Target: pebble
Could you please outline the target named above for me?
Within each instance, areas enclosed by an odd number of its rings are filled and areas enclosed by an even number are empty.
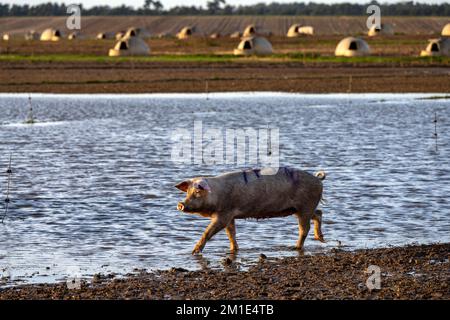
[[[222,263],[227,266],[231,265],[233,262],[228,256],[227,258],[223,259]]]

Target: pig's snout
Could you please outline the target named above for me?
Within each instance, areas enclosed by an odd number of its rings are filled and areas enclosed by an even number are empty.
[[[177,210],[182,211],[186,210],[185,209],[185,204],[183,202],[179,202],[177,206]]]

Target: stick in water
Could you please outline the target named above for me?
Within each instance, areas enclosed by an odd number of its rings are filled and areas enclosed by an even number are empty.
[[[28,97],[29,105],[29,109],[27,118],[25,123],[30,124],[34,124],[35,120],[34,119],[33,113],[33,109],[31,101],[31,96]]]
[[[434,125],[435,123],[435,131],[434,135],[435,141],[435,151],[438,152],[438,143],[437,138],[438,140],[437,127],[437,112],[435,112]]]
[[[7,180],[6,196],[4,202],[5,202],[4,213],[1,221],[2,225],[3,223],[8,211],[10,201],[9,197],[11,180],[12,171],[11,168],[11,159],[12,157],[10,153],[9,165],[7,171],[7,176],[8,174]]]

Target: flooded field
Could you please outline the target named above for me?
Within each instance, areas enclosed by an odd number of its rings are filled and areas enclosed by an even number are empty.
[[[3,201],[7,183],[6,171],[11,153],[12,157],[11,203],[4,224],[0,225],[0,274],[4,284],[27,282],[51,282],[75,275],[89,277],[96,273],[126,273],[138,269],[163,269],[173,267],[196,269],[219,266],[228,253],[228,239],[223,231],[207,243],[203,257],[191,257],[191,250],[208,223],[207,219],[179,213],[175,206],[184,195],[172,186],[183,179],[198,175],[214,175],[239,168],[234,165],[200,165],[175,163],[171,160],[172,134],[178,128],[192,129],[195,121],[202,121],[204,129],[278,128],[280,133],[280,163],[313,172],[323,168],[328,175],[325,181],[324,232],[327,245],[312,241],[312,231],[306,242],[306,254],[337,247],[338,241],[347,248],[368,248],[415,243],[450,242],[449,196],[450,190],[450,104],[448,99],[421,99],[434,95],[416,94],[357,94],[311,95],[271,93],[232,93],[228,94],[192,95],[31,95],[36,124],[24,124],[28,111],[28,94],[0,94],[0,189]],[[296,218],[290,217],[259,221],[237,221],[237,237],[241,249],[236,259],[244,266],[255,262],[261,253],[271,257],[297,255],[293,248],[298,236]],[[437,152],[435,138],[435,112],[437,116]]]

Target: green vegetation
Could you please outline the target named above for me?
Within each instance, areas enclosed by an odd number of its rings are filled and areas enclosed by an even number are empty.
[[[442,96],[435,96],[427,97],[417,98],[417,100],[445,100],[450,99],[450,95],[446,95]]]
[[[384,63],[397,64],[431,63],[435,63],[448,65],[450,61],[450,57],[429,57],[407,56],[374,56],[352,57],[346,57],[324,56],[316,55],[312,54],[292,53],[282,55],[273,55],[273,57],[277,57],[284,58],[289,60],[298,61],[302,61],[310,63],[317,62],[344,63],[369,63],[380,64]]]
[[[35,124],[35,120],[33,119],[28,119],[23,123],[26,124]]]
[[[31,55],[6,54],[0,55],[0,61],[11,62],[94,62],[100,63],[123,62],[204,62],[208,63],[254,62],[270,62],[274,63],[281,62],[325,63],[374,64],[433,64],[450,65],[450,57],[425,57],[403,56],[378,56],[356,57],[349,58],[345,57],[323,56],[317,54],[289,53],[287,54],[276,54],[265,57],[242,57],[229,54],[222,55],[208,54],[198,54],[178,55],[172,54],[158,55],[154,55],[143,57],[114,57],[90,55],[53,54]]]
[[[229,62],[238,58],[232,55],[174,55],[170,54],[166,55],[156,55],[137,57],[114,57],[91,55],[54,54],[25,55],[11,54],[0,55],[0,61],[48,62],[95,62],[99,63],[118,62],[170,62],[174,61],[185,62]]]

